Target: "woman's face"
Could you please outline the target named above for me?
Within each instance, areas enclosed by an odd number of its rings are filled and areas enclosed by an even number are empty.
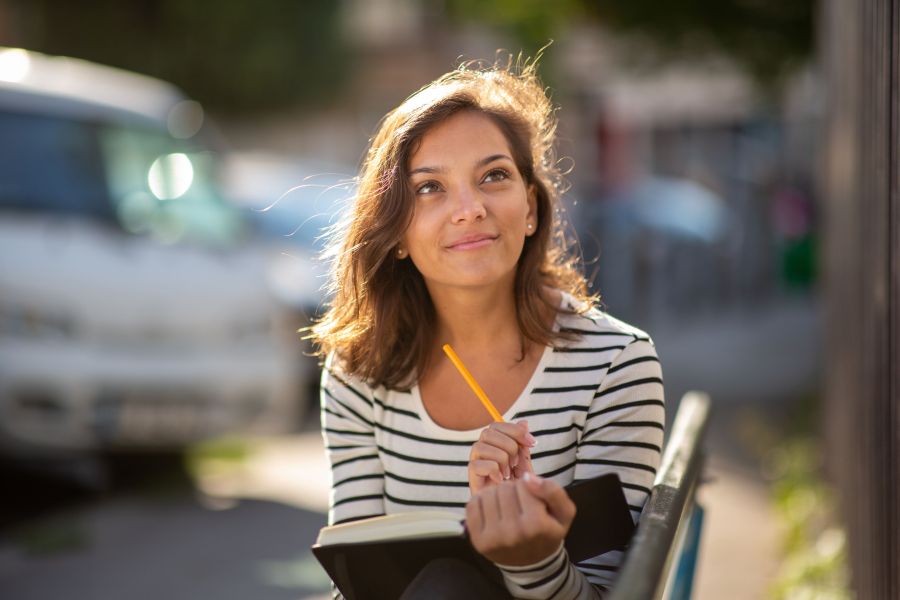
[[[432,294],[440,289],[514,285],[515,267],[522,252],[525,238],[537,229],[534,195],[517,170],[507,139],[490,118],[476,111],[462,111],[436,125],[425,133],[409,164],[410,183],[414,193],[414,216],[400,243],[423,277]]]

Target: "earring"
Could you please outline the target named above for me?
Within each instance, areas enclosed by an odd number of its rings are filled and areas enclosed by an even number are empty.
[[[530,231],[534,230],[533,229],[533,225],[532,223],[528,223],[527,225],[527,229]]]
[[[403,248],[399,247],[396,250],[396,254],[399,259],[401,259],[405,258],[406,254],[405,250]]]

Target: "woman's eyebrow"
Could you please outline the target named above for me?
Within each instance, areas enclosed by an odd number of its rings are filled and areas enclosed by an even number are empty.
[[[495,154],[482,159],[477,163],[477,167],[482,167],[493,162],[497,160],[505,159],[513,162],[512,158],[505,154]]]
[[[502,153],[500,154],[493,154],[478,161],[475,167],[479,168],[498,160],[505,159],[513,162],[511,157]],[[424,167],[419,167],[410,171],[409,175],[411,176],[420,173],[440,173],[444,171],[443,167],[423,166]]]

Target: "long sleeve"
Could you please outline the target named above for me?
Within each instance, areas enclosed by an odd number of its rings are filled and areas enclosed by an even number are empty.
[[[334,362],[333,357],[329,357],[322,374],[321,387],[321,407],[322,427],[327,456],[330,463],[332,479],[329,515],[329,524],[336,524],[367,517],[385,514],[384,499],[384,469],[376,447],[373,410],[374,404],[372,391],[368,386],[342,373]]]
[[[645,338],[637,337],[623,348],[614,358],[593,395],[577,445],[574,482],[613,472],[619,474],[633,517],[636,521],[649,494],[659,465],[665,418],[663,385],[660,365],[652,342]],[[557,553],[538,564],[516,568],[501,566],[507,587],[514,596],[522,598],[551,598],[555,600],[598,598],[614,581],[623,553],[616,550],[573,565],[562,547]]]
[[[561,544],[559,549],[551,556],[536,564],[520,567],[499,565],[507,589],[515,598],[558,600],[593,600],[601,598],[601,593],[605,591],[604,586],[595,587],[584,574],[579,571],[570,561],[564,547]]]

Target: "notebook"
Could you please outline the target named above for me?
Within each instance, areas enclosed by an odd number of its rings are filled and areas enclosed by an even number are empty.
[[[323,528],[312,551],[347,600],[382,600],[399,597],[419,571],[431,560],[440,557],[466,560],[493,581],[503,582],[499,570],[472,547],[466,534],[464,523],[459,514],[446,511],[427,510],[407,512],[365,519]],[[577,562],[627,546],[635,528],[618,476],[612,473],[572,484],[565,489],[577,507],[576,516],[564,542],[571,561]]]

